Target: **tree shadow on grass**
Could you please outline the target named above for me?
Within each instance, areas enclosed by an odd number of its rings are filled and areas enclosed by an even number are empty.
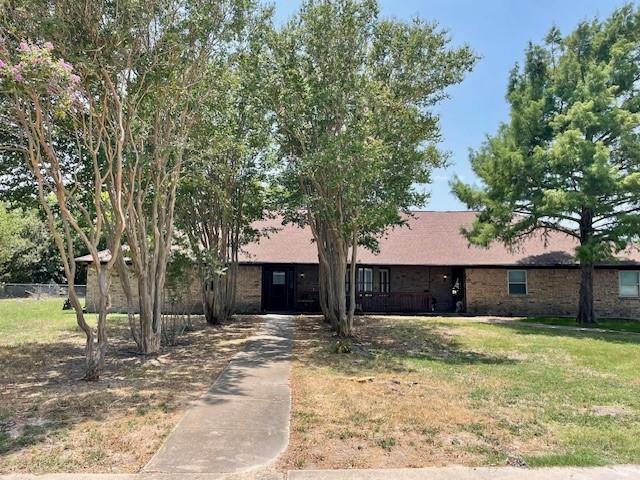
[[[297,359],[319,366],[329,366],[346,374],[355,375],[367,372],[403,372],[411,369],[410,362],[418,360],[433,361],[451,365],[465,365],[484,364],[501,365],[516,364],[517,360],[504,356],[490,355],[466,349],[450,332],[450,325],[431,322],[422,322],[408,317],[401,320],[391,320],[384,317],[358,317],[355,322],[354,352],[349,355],[334,354],[334,346],[337,339],[331,332],[330,327],[319,319],[303,319],[299,321],[297,341],[302,344]]]
[[[83,375],[84,355],[83,337],[72,331],[62,333],[60,341],[48,343],[31,343],[9,346],[0,345],[0,466],[2,456],[35,446],[51,438],[57,438],[76,425],[86,421],[107,422],[97,427],[106,428],[107,423],[159,414],[170,414],[203,394],[227,363],[229,357],[242,347],[245,339],[251,332],[246,326],[255,324],[256,319],[251,317],[240,318],[229,324],[214,328],[208,327],[202,317],[194,320],[194,330],[183,337],[177,345],[165,348],[156,356],[142,356],[135,353],[135,346],[131,341],[126,321],[120,317],[109,323],[110,344],[105,371],[99,382],[87,382],[79,380]],[[105,463],[111,466],[107,457]]]
[[[589,328],[584,328],[568,326],[559,326],[531,323],[526,323],[515,320],[511,321],[502,319],[489,319],[488,322],[495,327],[507,329],[521,335],[541,335],[558,338],[562,337],[576,339],[588,339],[620,344],[636,344],[640,345],[640,333],[630,332],[605,331],[592,330]]]

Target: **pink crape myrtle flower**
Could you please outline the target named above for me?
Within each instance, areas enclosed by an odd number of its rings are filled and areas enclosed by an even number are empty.
[[[23,52],[25,52],[29,50],[29,46],[25,41],[21,41],[19,45],[19,50]]]
[[[0,68],[2,68],[6,67],[6,63],[2,60],[0,58]]]
[[[44,44],[44,48],[48,50],[52,50],[54,47],[52,43],[50,42],[45,42]]]
[[[64,59],[59,59],[59,64],[65,71],[70,72],[73,70],[73,66],[70,64],[64,61]]]
[[[24,80],[23,76],[19,73],[17,73],[14,78],[15,78],[15,81],[20,82],[22,82]]]
[[[80,78],[78,75],[74,74],[73,74],[71,75],[70,76],[70,82],[73,84],[77,84],[80,82]]]

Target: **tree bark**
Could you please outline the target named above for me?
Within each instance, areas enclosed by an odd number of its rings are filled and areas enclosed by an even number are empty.
[[[223,274],[216,274],[212,280],[203,283],[203,306],[206,322],[211,325],[217,325],[228,320],[235,311],[237,274],[238,266],[235,262],[228,266],[227,271]]]
[[[320,305],[325,318],[340,336],[351,336],[350,324],[347,318],[347,295],[345,285],[348,256],[348,246],[336,229],[322,221],[314,218],[311,224],[312,230],[318,251],[319,263],[319,273]]]
[[[581,277],[577,321],[578,324],[596,324],[597,320],[594,309],[593,290],[593,276],[594,270],[593,259],[593,255],[589,248],[594,233],[593,224],[593,213],[592,209],[588,207],[584,207],[581,212],[580,227],[580,242],[582,250],[579,255],[581,264]]]
[[[357,287],[356,283],[357,255],[358,240],[357,239],[357,233],[354,231],[352,238],[351,250],[350,277],[349,306],[348,313],[344,327],[342,330],[344,336],[352,336],[353,323],[356,305],[356,293]]]
[[[593,290],[593,278],[594,266],[590,264],[583,264],[581,267],[581,279],[579,295],[579,303],[578,308],[577,323],[582,324],[596,324],[597,320],[594,309]]]

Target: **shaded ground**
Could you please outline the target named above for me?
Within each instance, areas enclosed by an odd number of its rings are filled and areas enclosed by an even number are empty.
[[[297,317],[293,369],[293,413],[290,446],[280,464],[284,468],[395,468],[453,464],[476,465],[594,465],[640,462],[640,335],[537,328],[531,325],[479,323],[454,318],[384,317],[357,318],[357,354],[333,354],[335,339],[319,318]]]
[[[258,321],[251,317],[239,317],[234,323],[218,327],[207,327],[202,317],[195,317],[194,330],[180,339],[179,345],[165,348],[159,356],[143,357],[135,355],[123,317],[112,317],[110,321],[110,348],[107,370],[99,383],[91,383],[75,380],[82,376],[83,339],[65,318],[59,332],[47,336],[41,344],[32,340],[38,336],[21,334],[19,342],[8,344],[4,335],[0,347],[0,472],[136,472],[149,460],[179,418],[188,402],[202,395],[235,353],[243,348],[246,339],[256,327]],[[29,321],[25,325],[37,325],[41,322]]]

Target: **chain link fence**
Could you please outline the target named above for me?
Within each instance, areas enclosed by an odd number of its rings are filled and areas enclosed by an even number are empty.
[[[0,298],[34,298],[36,299],[50,297],[56,297],[67,298],[68,294],[68,286],[54,283],[49,284],[19,283],[0,283]],[[80,297],[86,297],[86,285],[76,285],[76,291]]]

